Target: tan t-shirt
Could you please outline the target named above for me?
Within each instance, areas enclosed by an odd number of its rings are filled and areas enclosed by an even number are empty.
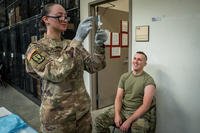
[[[118,87],[124,89],[124,93],[122,109],[123,111],[132,113],[143,103],[144,89],[146,86],[151,84],[155,86],[156,86],[155,83],[153,79],[148,73],[144,72],[140,75],[133,75],[133,74],[132,70],[131,72],[124,73],[121,77],[119,82]]]

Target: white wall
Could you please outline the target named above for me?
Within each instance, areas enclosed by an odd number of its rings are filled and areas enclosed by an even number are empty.
[[[157,84],[157,133],[199,133],[200,129],[200,106],[199,102],[200,86],[200,76],[199,72],[200,67],[200,63],[199,59],[200,55],[200,40],[199,42],[200,34],[200,0],[133,0],[132,6],[133,8],[133,21],[132,26],[133,36],[132,34],[133,42],[133,53],[139,50],[146,52],[149,58],[148,62],[149,64],[146,69],[154,77]],[[140,25],[150,25],[150,41],[145,43],[143,42],[135,42],[135,26]],[[152,22],[152,17],[157,17],[159,21]]]

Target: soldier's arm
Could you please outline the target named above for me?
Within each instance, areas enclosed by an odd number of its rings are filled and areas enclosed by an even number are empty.
[[[129,117],[130,121],[132,121],[132,122],[139,118],[145,113],[147,112],[151,105],[153,98],[155,94],[155,86],[151,84],[149,85],[147,85],[144,90],[143,102],[141,106]]]
[[[114,106],[115,116],[114,121],[116,126],[119,127],[120,127],[120,126],[122,123],[121,115],[122,101],[124,93],[124,89],[120,88],[119,89],[118,87],[117,92],[115,99]]]
[[[132,125],[130,124],[139,118],[145,113],[147,112],[151,105],[155,92],[155,86],[151,84],[146,86],[144,91],[143,102],[141,106],[139,106],[139,108],[124,122],[123,123],[120,127],[120,130],[124,132],[128,131],[128,128]]]
[[[151,76],[147,76],[145,79],[144,87],[145,85],[144,92],[143,101],[141,105],[130,117],[128,120],[128,121],[133,122],[137,119],[139,118],[147,112],[151,106],[156,90],[156,85],[152,77]]]
[[[92,73],[96,72],[103,69],[103,67],[104,69],[106,65],[105,58],[105,46],[95,46],[94,50],[94,54],[92,55],[82,47],[81,50],[83,54],[84,62],[84,68],[87,72]]]
[[[73,68],[74,66],[74,47],[69,47],[63,51],[62,52],[60,57],[58,58],[53,58],[47,53],[41,50],[38,46],[34,45],[28,49],[26,55],[26,68],[30,68],[26,71],[30,72],[29,71],[31,67],[33,71],[40,77],[44,79],[49,80],[53,82],[60,82],[66,78]]]

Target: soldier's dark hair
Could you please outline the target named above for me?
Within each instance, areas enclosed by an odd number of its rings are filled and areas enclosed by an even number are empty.
[[[51,7],[57,4],[55,3],[49,3],[45,5],[44,5],[41,10],[41,19],[39,25],[39,30],[41,34],[45,33],[47,31],[45,22],[42,20],[42,17],[48,15],[51,10]]]
[[[43,17],[44,16],[48,15],[50,11],[52,6],[56,5],[56,3],[49,3],[45,5],[44,6],[42,9],[41,14],[41,18]],[[43,20],[41,19],[41,22],[42,25],[45,26],[45,24]]]
[[[147,55],[142,51],[137,51],[136,53],[144,55],[147,62]]]

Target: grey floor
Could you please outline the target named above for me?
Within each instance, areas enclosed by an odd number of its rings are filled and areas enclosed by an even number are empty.
[[[40,124],[39,119],[39,106],[34,103],[22,94],[15,89],[9,85],[5,88],[2,86],[0,86],[0,107],[2,106],[6,108],[13,113],[17,114],[18,115],[33,128],[38,131],[39,131]],[[96,116],[103,112],[108,108],[111,108],[109,107],[98,110],[92,111],[92,116],[93,120],[94,120]],[[95,129],[93,127],[93,133],[95,133]]]
[[[34,103],[16,90],[14,88],[7,84],[7,87],[0,86],[0,106],[2,106],[9,110],[9,111],[18,115],[27,123],[33,128],[37,130],[39,130],[39,106]]]

